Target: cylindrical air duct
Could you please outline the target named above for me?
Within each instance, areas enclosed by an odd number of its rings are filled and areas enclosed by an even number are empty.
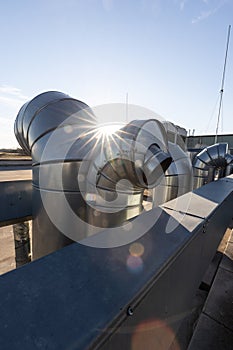
[[[182,195],[192,190],[193,188],[193,174],[191,161],[186,149],[185,141],[186,133],[185,129],[177,126],[167,121],[163,123],[166,130],[168,137],[168,150],[172,158],[172,162],[161,181],[157,186],[153,188],[153,206],[157,206]]]
[[[74,241],[80,240],[105,228],[118,226],[141,212],[144,189],[154,187],[158,182],[173,160],[168,152],[168,146],[165,129],[162,124],[156,120],[133,121],[110,136],[106,136],[104,129],[98,127],[95,116],[90,108],[84,103],[59,92],[46,92],[36,97],[21,108],[15,122],[15,134],[20,145],[32,156],[33,176],[33,259],[38,258],[62,247]]]
[[[198,188],[207,183],[230,174],[232,171],[232,164],[233,158],[228,152],[228,143],[218,143],[207,147],[204,149],[195,156],[193,160],[194,182],[194,188]]]

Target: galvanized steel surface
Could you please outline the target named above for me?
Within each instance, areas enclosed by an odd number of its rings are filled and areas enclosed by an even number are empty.
[[[118,226],[139,214],[143,209],[142,203],[144,189],[156,186],[168,168],[172,160],[168,151],[167,135],[163,125],[157,120],[134,120],[113,134],[111,138],[106,142],[103,135],[99,136],[96,119],[91,109],[84,103],[59,92],[48,92],[40,95],[24,105],[19,112],[15,124],[15,133],[20,144],[27,152],[31,152],[33,165],[33,257],[37,258],[58,249],[74,240],[79,240],[93,233],[92,227],[97,232],[103,228]],[[70,238],[63,237],[64,231],[59,228],[58,223],[63,221],[63,226],[69,227],[69,219],[64,210],[67,201],[71,210],[87,225],[73,226],[72,235],[64,234]],[[56,204],[53,218],[47,213]],[[99,192],[94,195],[96,187]],[[170,197],[166,193],[166,201]]]
[[[217,179],[228,175],[232,173],[233,167],[233,159],[232,155],[228,153],[228,143],[218,143],[207,147],[204,149],[195,156],[193,160],[194,176],[194,188],[197,188],[205,184]]]

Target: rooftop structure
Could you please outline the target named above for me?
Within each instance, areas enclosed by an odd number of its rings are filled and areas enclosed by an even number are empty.
[[[227,145],[218,144],[207,147],[194,158],[194,177],[190,160],[182,142],[186,132],[171,124],[166,125],[155,119],[133,120],[109,137],[93,128],[94,114],[86,105],[61,93],[49,92],[38,96],[24,105],[20,111],[15,126],[17,138],[26,151],[32,154],[32,170],[4,170],[0,171],[1,200],[0,221],[2,226],[12,224],[32,218],[32,262],[1,276],[0,283],[1,311],[0,347],[4,349],[22,348],[27,349],[124,349],[137,350],[154,348],[179,350],[185,346],[179,338],[184,324],[192,313],[194,296],[200,285],[205,289],[218,283],[214,276],[206,278],[206,272],[226,231],[231,233],[233,194],[232,156],[227,152]],[[215,310],[211,309],[212,292],[210,292],[194,335],[198,335],[204,326],[211,324],[221,323],[221,344],[228,346],[231,342],[224,337],[233,332],[226,317],[218,318]],[[231,257],[218,262],[219,269],[215,277],[232,274],[232,262]],[[26,233],[19,230],[15,232],[16,247],[29,251]],[[212,344],[209,337],[202,343],[194,337],[189,345],[191,350]],[[232,284],[227,284],[227,294],[231,289]]]

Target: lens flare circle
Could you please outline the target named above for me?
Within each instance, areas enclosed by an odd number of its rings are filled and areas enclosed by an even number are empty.
[[[174,332],[165,321],[161,320],[152,319],[150,320],[146,320],[138,325],[135,329],[131,339],[131,350],[151,349],[155,349],[164,350],[169,349],[172,343],[172,349],[176,350],[180,350],[180,347],[175,337]]]
[[[135,256],[129,255],[126,262],[127,270],[132,273],[134,274],[138,274],[142,272],[143,270],[143,261],[141,257],[137,256]]]
[[[145,248],[144,247],[141,243],[137,242],[135,242],[131,244],[129,248],[129,252],[131,256],[137,257],[141,257],[144,253]]]
[[[41,198],[46,212],[51,221],[57,228],[60,232],[69,238],[82,244],[99,248],[110,248],[117,247],[134,242],[141,237],[153,226],[154,226],[160,215],[152,213],[149,211],[137,216],[131,220],[129,225],[124,222],[120,223],[119,227],[113,227],[103,231],[100,227],[96,227],[91,221],[85,221],[86,216],[85,211],[87,205],[91,207],[93,202],[94,217],[105,215],[104,209],[101,205],[96,208],[96,195],[100,196],[97,190],[95,181],[86,181],[96,178],[96,173],[88,173],[90,163],[93,162],[93,155],[101,161],[108,157],[111,159],[112,149],[109,145],[111,139],[119,127],[120,123],[112,123],[112,126],[102,127],[94,125],[84,132],[75,126],[69,127],[69,118],[74,118],[73,114],[60,124],[50,135],[43,151],[41,158],[41,163],[46,162],[57,149],[58,145],[59,137],[62,144],[62,149],[59,154],[59,160],[63,160],[56,166],[56,179],[63,185],[63,165],[73,145],[77,140],[81,140],[78,152],[82,160],[79,169],[84,170],[78,173],[77,178],[77,189],[79,188],[83,201],[75,213],[72,208],[63,189],[56,198],[56,204],[47,191],[41,190]],[[84,126],[89,114],[98,114],[99,110],[107,115],[112,115],[116,120],[125,108],[125,104],[110,104],[90,109],[83,110],[75,114],[75,118],[83,121]],[[141,166],[142,155],[140,153],[144,151],[145,145],[135,140],[129,140],[135,148],[136,152],[134,158],[127,150],[128,145],[124,142],[121,143],[122,148],[120,153],[121,159],[128,160],[136,163],[135,169]],[[128,109],[130,119],[144,119],[150,117],[149,121],[163,119],[152,111],[143,107],[131,105]],[[143,253],[134,253],[135,248],[130,252],[129,261],[129,267],[137,266],[135,270],[143,269],[143,263],[141,257]],[[167,149],[166,141],[163,138],[163,132],[158,131],[157,142],[162,149]],[[125,203],[119,207],[109,208],[107,213],[118,213],[125,208]],[[148,123],[146,132],[149,140],[155,136],[150,133],[151,124]],[[40,172],[39,177],[39,187],[43,189],[43,184],[45,180]],[[121,183],[117,189],[117,196],[124,192],[124,187]],[[64,134],[69,134],[69,139],[64,138]],[[106,219],[103,218],[104,227],[107,224]],[[110,203],[116,204],[113,199]],[[169,228],[169,232],[172,232],[172,228]],[[100,203],[103,204],[103,197]],[[86,125],[90,125],[87,121]],[[88,143],[84,142],[88,139]]]

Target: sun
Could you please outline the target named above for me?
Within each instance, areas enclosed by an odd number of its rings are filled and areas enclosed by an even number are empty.
[[[104,136],[107,137],[111,136],[117,131],[121,129],[124,125],[119,123],[109,123],[107,124],[101,124],[98,128],[98,132]]]

